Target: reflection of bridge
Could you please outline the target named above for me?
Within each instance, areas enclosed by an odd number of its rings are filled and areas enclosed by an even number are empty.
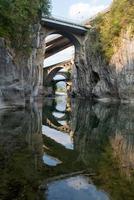
[[[59,126],[54,125],[48,118],[46,121],[46,125],[50,127],[51,128],[53,128],[58,131],[70,134],[71,133],[71,129],[69,125],[67,124]]]
[[[56,109],[56,105],[54,105],[53,110],[51,106],[47,105],[45,105],[43,111],[43,125],[45,125],[58,131],[70,134],[72,134],[71,128],[69,124],[70,112],[66,110],[62,111]],[[66,123],[64,124],[59,123],[61,122],[63,121]],[[68,109],[69,106],[68,103],[66,108]],[[49,101],[53,101],[55,100],[51,100]]]

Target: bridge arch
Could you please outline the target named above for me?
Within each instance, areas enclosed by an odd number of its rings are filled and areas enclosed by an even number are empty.
[[[45,48],[42,49],[46,52],[43,52],[44,58],[47,58],[59,52],[68,47],[73,45],[75,48],[74,61],[75,65],[74,63],[72,70],[73,72],[71,77],[72,83],[70,95],[71,94],[81,93],[81,90],[80,90],[83,79],[81,78],[81,74],[83,71],[83,65],[87,65],[86,61],[84,60],[85,46],[84,47],[87,38],[88,28],[81,24],[78,24],[72,21],[69,22],[68,20],[62,19],[57,18],[53,16],[48,16],[42,15],[41,24],[41,38],[42,44],[43,46],[43,43]],[[46,37],[55,34],[60,34],[62,38],[59,38],[59,40],[54,39],[46,44]],[[50,90],[52,91],[50,87],[46,88],[46,83],[43,78],[43,86],[44,90]],[[44,68],[43,70],[43,77],[48,76],[48,74],[44,72]],[[84,74],[85,79],[86,81],[86,74]],[[63,38],[65,39],[67,40],[63,40]],[[56,43],[53,42],[57,41],[56,42]],[[68,40],[69,42],[66,41]],[[58,51],[57,49],[58,46]],[[46,94],[47,96],[47,91]]]
[[[76,49],[79,49],[81,45],[80,44],[80,38],[76,36],[78,35],[74,35],[73,33],[68,32],[64,30],[59,30],[61,31],[57,30],[53,30],[49,29],[51,30],[48,29],[46,33],[46,35],[45,40],[48,36],[56,34],[59,35],[63,36],[63,37],[68,39]]]
[[[62,67],[58,67],[56,68],[55,68],[50,72],[46,78],[47,85],[48,84],[50,84],[53,79],[61,69],[64,69]]]
[[[64,63],[59,66],[58,65],[55,67],[52,66],[52,67],[53,68],[46,70],[44,67],[44,71],[47,70],[46,77],[43,75],[44,80],[45,78],[45,81],[43,80],[43,85],[52,88],[52,95],[54,95],[56,91],[58,85],[57,83],[59,82],[54,81],[54,78],[55,76],[60,74],[60,70],[65,69],[67,70],[69,75],[70,74],[69,78],[67,78],[67,74],[62,73],[64,74],[61,75],[65,77],[65,79],[61,81],[64,81],[66,85],[66,91],[68,95],[71,94],[71,88],[72,84],[70,84],[71,78],[71,71],[74,64],[74,60],[70,60],[70,62],[64,64]],[[56,34],[56,35],[58,34],[57,38],[61,38],[60,37],[64,38],[68,40],[69,46],[74,46],[74,56],[72,57],[76,57],[75,56],[76,51],[80,48],[80,44],[78,39],[72,34],[65,31],[58,31],[51,30],[46,33],[46,38],[47,40],[47,36],[53,35]],[[50,51],[53,51],[52,47],[55,45],[52,42],[51,44],[51,40],[52,39],[48,40],[48,49],[50,46]],[[65,50],[67,48],[66,46]],[[46,50],[47,52],[47,47]],[[51,58],[51,55],[50,56]]]

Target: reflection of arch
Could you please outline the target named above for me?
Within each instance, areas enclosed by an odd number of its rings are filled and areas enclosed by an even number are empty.
[[[57,121],[65,121],[67,118],[67,114],[66,111],[63,115],[63,112],[61,116],[56,116],[55,113],[57,112],[53,113],[53,115]]]
[[[64,78],[63,79],[55,80],[52,81],[56,84],[58,84],[60,82],[64,82],[64,83],[68,80]]]
[[[46,121],[46,125],[51,128],[53,128],[58,131],[59,131],[70,134],[71,130],[70,126],[68,124],[62,125],[61,123],[61,126],[56,126],[56,125],[52,123],[52,120],[51,122],[48,118]]]
[[[69,113],[65,111],[61,111],[57,109],[56,108],[56,104],[52,110],[51,107],[47,106],[45,106],[45,109],[43,111],[43,115],[42,117],[43,121],[43,125],[45,125],[58,131],[65,132],[63,133],[68,133],[68,135],[71,131],[71,129],[68,123],[69,119]],[[53,114],[54,112],[62,114],[60,117],[56,116]],[[64,125],[59,122],[63,121],[63,120],[67,122],[65,125]]]

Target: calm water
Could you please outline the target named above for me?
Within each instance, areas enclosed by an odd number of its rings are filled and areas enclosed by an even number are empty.
[[[134,200],[134,111],[134,106],[129,105],[94,103],[82,100],[67,100],[65,96],[54,99],[45,99],[42,105],[32,105],[24,109],[0,110],[0,200]]]

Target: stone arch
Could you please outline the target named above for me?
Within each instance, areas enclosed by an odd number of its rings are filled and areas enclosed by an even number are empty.
[[[56,76],[59,75],[63,77],[64,78],[66,79],[64,80],[68,80],[69,78],[69,74],[68,76],[67,72],[62,72],[59,70],[56,75]],[[63,79],[62,78],[62,80],[63,80]]]
[[[53,68],[55,69],[51,70],[47,77],[46,83],[49,83],[47,84],[51,83],[51,82],[58,72],[59,71],[64,68],[60,67],[56,67],[58,68]]]
[[[81,45],[80,46],[80,41],[79,37],[78,37],[72,33],[70,33],[64,30],[55,30],[49,29],[51,30],[48,29],[46,33],[46,35],[45,40],[49,35],[58,34],[68,39],[72,44],[73,46],[74,44],[75,49],[78,50],[79,49]]]
[[[73,45],[75,50],[74,54],[74,63],[76,58],[77,56],[75,55],[79,55],[81,47],[81,36],[65,30],[64,29],[58,30],[47,27],[46,29],[45,27],[45,39],[44,37],[45,41],[47,37],[51,35],[57,34],[68,40],[72,45],[72,47]],[[50,87],[54,88],[53,93],[54,96],[55,86],[56,86],[54,82],[52,82],[50,81],[53,81],[53,77],[56,76],[56,75],[60,69],[65,68],[60,66],[53,70],[48,74],[45,74],[44,72],[43,79],[43,85],[45,89],[48,90],[45,87]],[[72,89],[72,85],[71,83],[70,85],[71,79],[73,84],[73,78],[71,74],[70,78],[71,76],[70,82],[67,82],[65,79],[66,87],[66,88],[70,88],[66,90],[68,91],[69,89],[69,93],[67,94],[71,95]],[[73,69],[75,66],[73,62],[72,69],[72,71],[74,71]],[[46,41],[43,42],[46,44]],[[52,84],[52,85],[51,87],[51,82]]]

